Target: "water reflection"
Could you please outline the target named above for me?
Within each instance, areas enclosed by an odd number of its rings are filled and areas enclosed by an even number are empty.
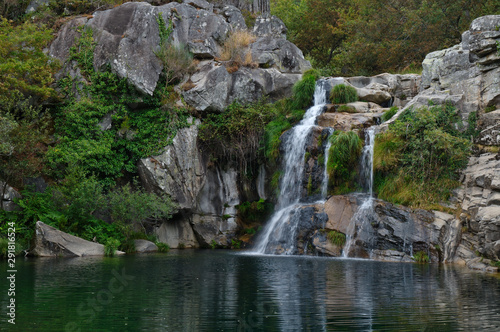
[[[294,331],[302,330],[319,331],[439,331],[500,330],[500,280],[496,276],[467,271],[459,267],[392,263],[324,258],[238,255],[233,252],[184,250],[162,255],[133,256],[117,258],[43,259],[20,261],[18,265],[17,324],[7,328],[14,331],[70,331],[79,328],[83,331]],[[3,291],[0,296],[0,305],[5,308],[8,298]],[[6,289],[6,280],[0,280],[0,289]],[[1,321],[0,329],[4,330],[7,322]]]

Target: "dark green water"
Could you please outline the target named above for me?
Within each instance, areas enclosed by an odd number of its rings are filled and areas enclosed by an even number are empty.
[[[167,254],[139,255],[116,258],[41,259],[17,260],[16,326],[6,324],[7,284],[5,277],[0,282],[0,302],[3,309],[0,330],[15,331],[355,331],[500,331],[500,280],[497,276],[467,271],[461,267],[390,263],[305,257],[249,256],[228,251],[206,250],[174,250]],[[7,271],[6,265],[2,262],[0,269]]]

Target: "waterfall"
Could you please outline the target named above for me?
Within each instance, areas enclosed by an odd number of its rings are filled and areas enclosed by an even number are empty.
[[[354,242],[356,237],[366,237],[367,243],[371,235],[370,230],[369,220],[373,212],[373,155],[376,126],[372,126],[365,131],[365,144],[362,151],[360,170],[360,183],[363,189],[367,191],[368,195],[364,197],[361,205],[352,218],[346,230],[346,242],[344,246],[342,256],[347,258],[351,247]],[[356,226],[358,226],[358,230],[356,232]]]
[[[365,131],[365,144],[362,151],[360,173],[360,180],[362,188],[367,191],[371,198],[373,194],[373,153],[375,134],[375,126],[372,126]]]
[[[326,197],[327,196],[328,182],[328,174],[327,169],[329,153],[329,150],[331,146],[330,137],[334,130],[332,128],[328,128],[329,132],[327,138],[327,143],[325,147],[324,154],[324,171],[323,180],[321,188],[321,193],[322,197]]]
[[[276,211],[268,222],[256,245],[254,253],[270,253],[281,252],[287,254],[293,254],[295,235],[299,221],[291,216],[299,204],[301,196],[302,181],[304,170],[304,157],[306,149],[306,143],[308,135],[316,123],[316,118],[323,112],[326,101],[326,91],[323,81],[318,81],[314,93],[314,105],[307,110],[302,120],[287,133],[286,137],[283,138],[282,146],[284,151],[284,173],[280,183],[280,194],[276,208]]]

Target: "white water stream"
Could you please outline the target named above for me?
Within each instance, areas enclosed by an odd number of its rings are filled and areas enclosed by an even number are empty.
[[[316,123],[316,119],[323,111],[326,101],[326,92],[323,84],[317,84],[314,93],[314,106],[308,109],[299,124],[293,127],[283,143],[284,152],[284,172],[280,186],[280,194],[276,208],[276,211],[268,222],[253,251],[255,253],[278,253],[291,254],[294,250],[294,242],[298,221],[291,225],[291,220],[290,216],[296,207],[300,206],[301,186],[304,170],[304,160],[306,140],[310,132]]]
[[[347,258],[349,254],[351,246],[355,241],[356,236],[362,234],[366,227],[366,231],[371,228],[367,225],[369,216],[373,211],[373,153],[376,127],[372,126],[365,131],[365,144],[362,151],[360,173],[360,182],[363,188],[368,191],[368,196],[364,200],[361,205],[352,218],[346,230],[346,242],[343,249],[342,257]],[[356,232],[356,226],[358,226],[358,230]]]

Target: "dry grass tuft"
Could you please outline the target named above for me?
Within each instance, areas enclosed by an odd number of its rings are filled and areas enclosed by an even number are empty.
[[[240,65],[253,68],[259,67],[253,60],[251,52],[249,48],[249,45],[256,41],[256,37],[250,31],[238,30],[229,36],[221,48],[220,55],[216,60],[229,63],[228,72],[232,73],[238,70]]]

